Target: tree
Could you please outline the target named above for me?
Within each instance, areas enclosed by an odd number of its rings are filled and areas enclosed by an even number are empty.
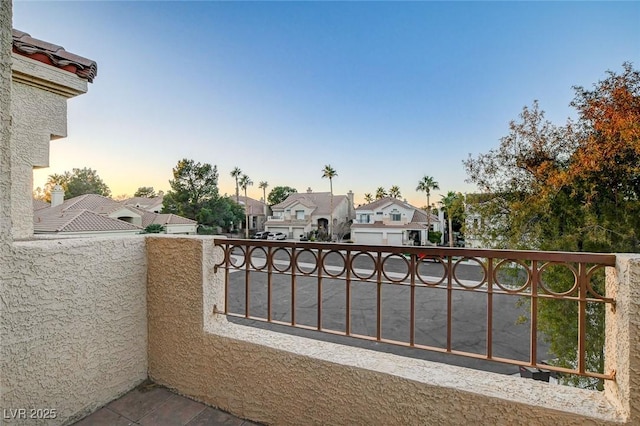
[[[416,188],[416,192],[417,191],[425,192],[427,199],[427,239],[429,238],[430,224],[431,213],[430,196],[431,190],[435,190],[439,189],[439,184],[435,181],[433,177],[427,176],[425,175],[419,182]]]
[[[236,197],[236,201],[239,205],[239,179],[242,174],[242,172],[240,168],[236,166],[231,172],[230,175],[235,178]]]
[[[153,187],[139,187],[136,191],[133,196],[136,197],[155,198],[157,195]]]
[[[249,213],[248,204],[247,191],[247,187],[253,185],[253,182],[247,175],[243,174],[240,179],[239,182],[240,187],[243,189],[245,198],[245,224],[246,222],[245,231],[245,238],[249,238]]]
[[[569,121],[560,127],[547,121],[535,101],[531,108],[524,108],[519,121],[510,123],[510,134],[501,139],[499,148],[465,161],[469,181],[477,184],[484,192],[482,202],[472,206],[490,226],[484,225],[488,236],[486,242],[506,248],[601,252],[638,252],[640,244],[640,74],[625,62],[621,75],[609,71],[605,79],[595,84],[592,90],[574,86],[576,95],[571,104],[578,112],[577,122]],[[559,366],[576,366],[577,344],[577,303],[545,299],[539,303],[538,327],[544,333]],[[589,303],[586,348],[587,369],[603,372],[604,308],[602,304]],[[571,287],[573,276],[552,267],[547,269],[549,285],[554,292]],[[591,287],[600,294],[604,294],[604,276],[592,278]],[[583,386],[602,388],[602,382],[572,378]]]
[[[396,185],[393,185],[389,190],[389,191],[388,195],[393,198],[400,198],[401,196],[400,188]]]
[[[266,189],[268,186],[268,182],[266,181],[261,181],[258,186],[259,188],[263,190],[263,200],[266,204],[267,201],[266,194]]]
[[[454,217],[458,217],[459,221],[464,212],[464,197],[460,192],[449,191],[445,197],[443,195],[440,202],[447,218],[448,224],[449,246],[454,247],[453,234],[453,225]]]
[[[241,222],[245,216],[245,212],[243,207],[237,203],[230,197],[216,197],[206,201],[198,213],[197,218],[198,223],[207,226],[222,228],[225,232],[230,232],[235,223]]]
[[[163,225],[159,224],[150,224],[144,229],[143,233],[161,233],[165,232],[165,228]]]
[[[330,212],[329,235],[330,239],[334,238],[333,237],[333,196],[332,179],[337,176],[337,172],[329,165],[325,165],[323,171],[322,178],[328,178],[330,182]]]
[[[287,186],[275,186],[271,191],[268,196],[268,204],[271,206],[278,204],[284,201],[288,197],[292,194],[297,193],[297,189]]]
[[[365,193],[364,195],[364,199],[366,203],[371,203],[373,202],[373,198],[371,194],[372,193]]]
[[[218,197],[218,176],[217,167],[206,163],[202,164],[193,160],[181,159],[173,169],[173,179],[169,181],[171,190],[166,193],[163,200],[163,213],[174,213],[195,220],[200,209],[209,201]]]
[[[95,170],[86,167],[81,169],[73,167],[72,172],[66,171],[62,174],[55,174],[49,175],[48,179],[45,185],[45,197],[46,201],[50,201],[50,195],[51,191],[55,185],[60,185],[65,192],[65,199],[69,199],[78,196],[86,194],[96,194],[108,197],[112,194],[109,187],[104,183]]]
[[[376,191],[375,199],[378,200],[386,197],[387,195],[387,194],[386,190],[382,187],[378,187]]]

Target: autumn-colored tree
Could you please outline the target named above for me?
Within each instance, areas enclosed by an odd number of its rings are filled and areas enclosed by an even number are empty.
[[[484,229],[479,230],[487,245],[508,248],[601,252],[639,252],[640,241],[640,73],[625,62],[622,73],[608,72],[606,78],[589,90],[582,87],[575,87],[575,97],[571,104],[578,111],[578,119],[559,126],[548,122],[535,102],[531,108],[524,108],[519,121],[510,123],[510,134],[502,139],[499,148],[465,161],[469,181],[475,183],[483,192],[482,201],[472,206],[484,219]],[[576,366],[577,340],[577,303],[545,299],[539,303],[538,326],[549,342],[551,351],[561,366]],[[604,304],[589,303],[588,307],[587,366],[592,371],[603,371]],[[547,283],[554,291],[570,288],[573,276],[548,267]],[[591,285],[601,295],[604,291],[604,280],[602,276],[593,277]],[[601,388],[603,382],[572,379],[580,385]]]

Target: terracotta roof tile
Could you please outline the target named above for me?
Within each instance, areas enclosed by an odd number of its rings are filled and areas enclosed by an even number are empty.
[[[18,30],[12,29],[13,41],[13,52],[64,70],[75,74],[82,78],[92,82],[97,75],[97,62],[77,55],[67,51],[63,47],[41,40],[33,38],[28,34]]]
[[[94,232],[117,231],[139,231],[142,229],[127,222],[105,216],[86,210],[67,210],[61,211],[55,208],[51,209],[43,209],[39,210],[34,213],[34,231],[39,232]]]

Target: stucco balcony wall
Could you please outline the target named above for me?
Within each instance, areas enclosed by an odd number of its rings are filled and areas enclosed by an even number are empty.
[[[129,390],[147,377],[146,255],[144,237],[123,237],[24,241],[11,244],[0,252],[0,274],[2,289],[0,325],[2,353],[0,357],[1,407],[4,411],[0,424],[67,424],[84,416]],[[40,420],[12,418],[9,409],[55,409],[55,419]]]
[[[592,425],[637,424],[639,419],[622,400],[630,396],[624,389],[617,394],[610,388],[604,392],[588,391],[409,358],[259,329],[231,323],[219,312],[224,310],[224,271],[215,267],[223,252],[214,246],[214,238],[184,238],[165,236],[147,238],[148,268],[149,377],[183,394],[256,422],[283,425],[314,424],[399,424],[416,425],[431,424],[453,425],[466,424],[507,425],[515,424]],[[609,279],[621,279],[617,271]],[[630,372],[618,371],[622,378]]]

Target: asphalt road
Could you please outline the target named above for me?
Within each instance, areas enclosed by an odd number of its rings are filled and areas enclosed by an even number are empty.
[[[322,328],[344,332],[346,321],[346,283],[344,279],[332,279],[328,274],[345,276],[343,262],[339,254],[333,252],[325,260],[326,267],[323,273],[321,294],[319,299],[317,271],[311,276],[295,276],[295,319],[297,324],[317,327],[319,300],[322,306]],[[518,374],[517,366],[353,338],[232,317],[232,321],[268,329],[413,357],[507,374]],[[452,349],[480,354],[487,353],[487,293],[463,291],[461,285],[456,285],[457,290],[452,291]],[[524,365],[528,362],[530,339],[529,323],[518,324],[517,319],[522,316],[528,317],[527,304],[520,308],[517,304],[519,297],[511,295],[493,295],[492,356],[522,360]],[[446,349],[447,293],[445,280],[440,286],[417,286],[415,293],[415,343]],[[411,293],[410,286],[398,284],[383,284],[381,292],[381,338],[409,342]],[[351,333],[375,337],[377,329],[377,283],[352,280],[351,285]],[[273,273],[272,278],[272,319],[290,322],[292,310],[292,275]],[[249,275],[249,316],[267,318],[267,272],[251,271]],[[229,292],[229,312],[245,315],[246,310],[245,291],[246,272],[243,267],[230,273]],[[455,268],[455,275],[463,286],[473,287],[482,281],[483,271],[479,265],[462,263]],[[429,284],[436,284],[444,274],[445,268],[438,262],[424,261],[418,267],[418,274]],[[390,280],[401,281],[408,271],[407,262],[398,257],[390,257],[384,264],[384,271]],[[373,274],[374,261],[367,256],[362,255],[354,260],[354,272],[362,278]],[[315,260],[312,253],[306,252],[298,260],[301,269],[307,273],[315,270]],[[285,270],[289,264],[287,255],[282,252],[275,255],[275,269]],[[539,360],[548,358],[547,345],[538,338]],[[252,265],[260,269],[264,263],[264,257],[258,252],[252,258]]]

